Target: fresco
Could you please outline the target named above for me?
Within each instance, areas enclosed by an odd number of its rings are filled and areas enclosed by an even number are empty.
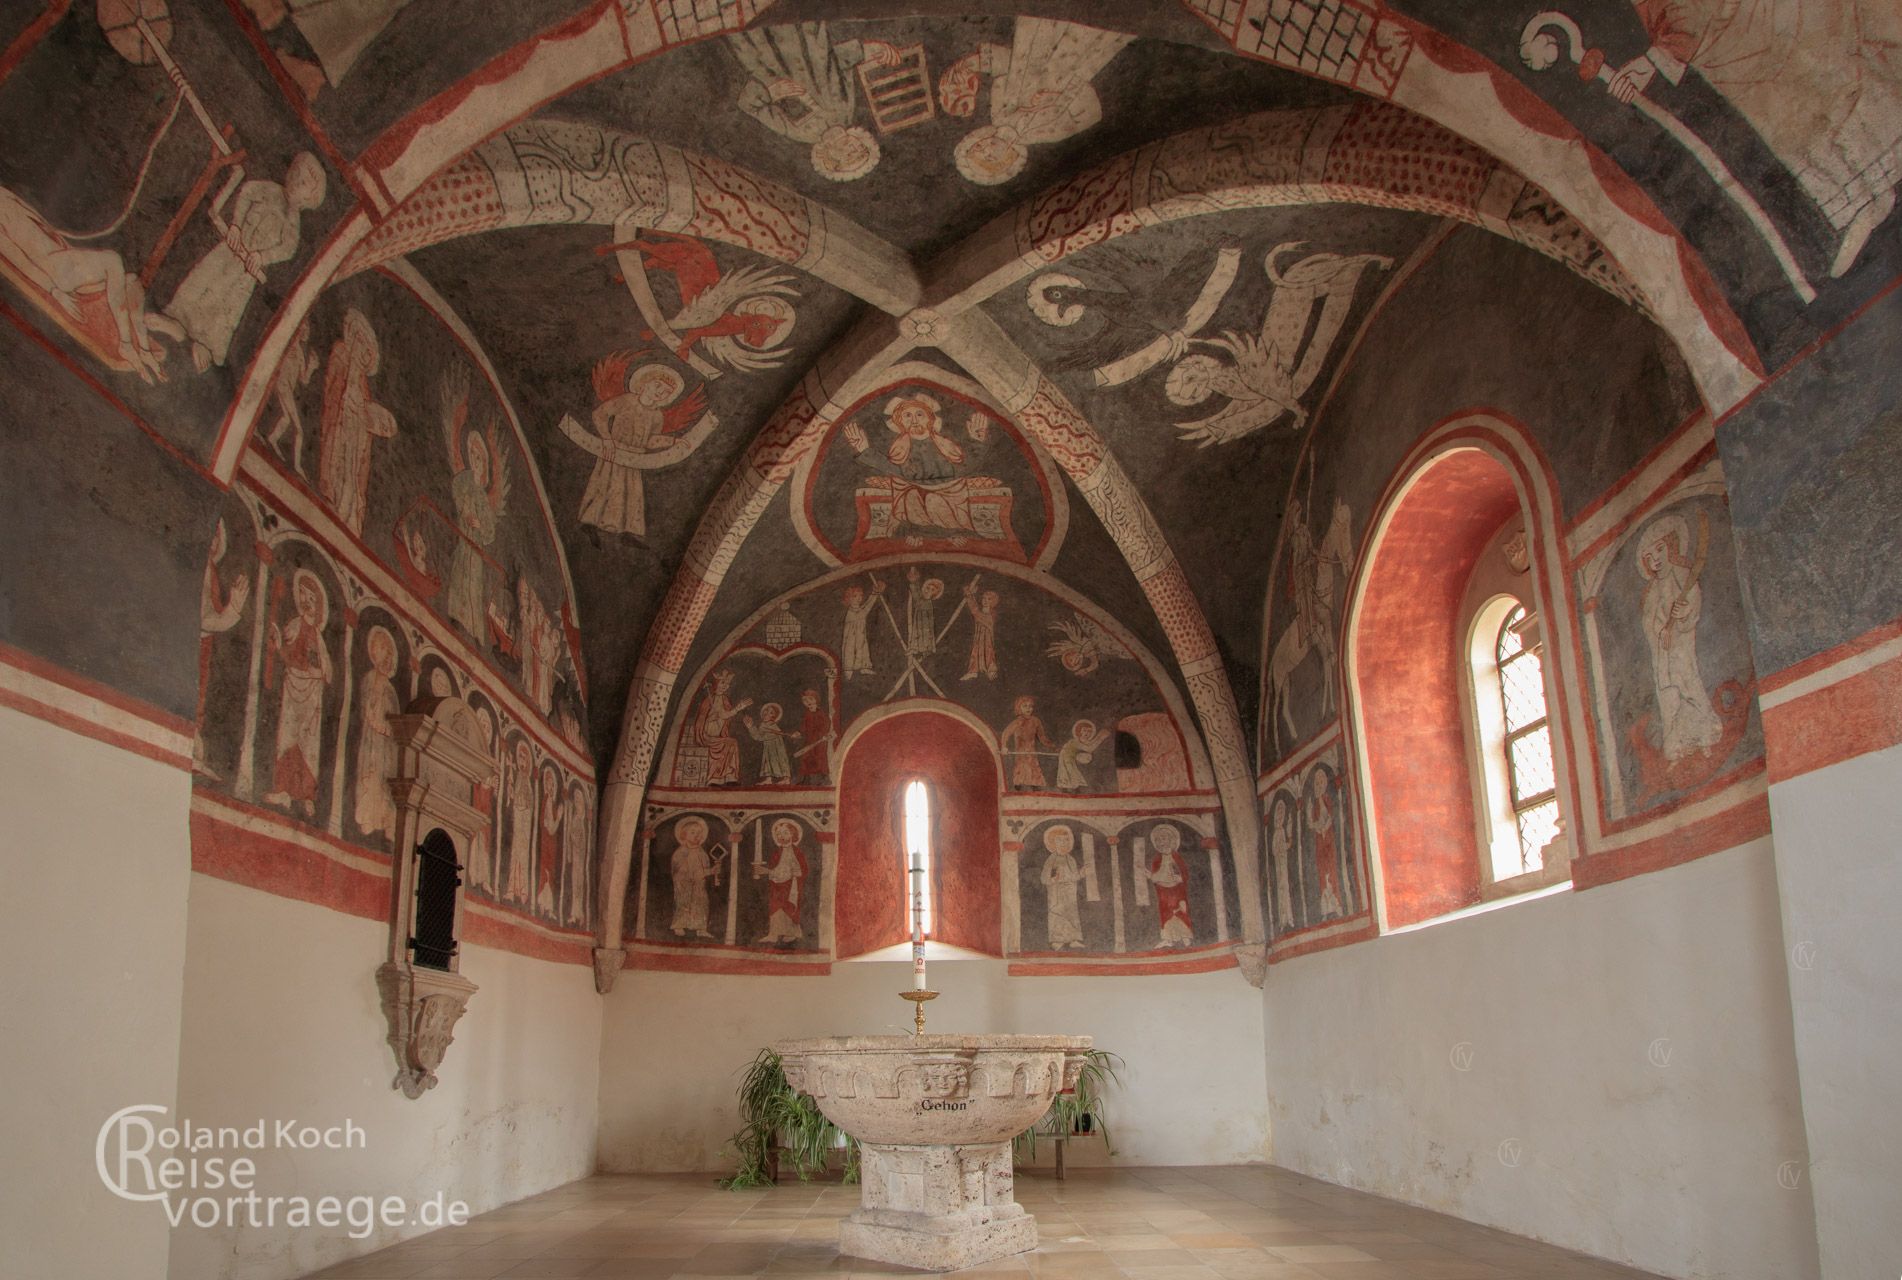
[[[987,556],[1020,564],[1049,564],[1057,552],[1068,509],[1052,461],[1025,441],[1017,426],[967,380],[949,375],[901,379],[844,413],[810,460],[802,460],[799,483],[804,492],[794,512],[795,525],[814,551],[832,563],[856,562],[894,554],[941,551]]]
[[[501,400],[472,355],[412,288],[395,274],[367,273],[327,290],[298,335],[278,380],[272,412],[266,416],[261,451],[292,484],[333,518],[368,554],[391,569],[419,604],[449,626],[553,723],[573,724],[565,733],[578,741],[586,689],[575,656],[576,622],[555,531],[542,504],[535,469]]]
[[[297,337],[274,390],[270,413],[213,530],[200,584],[199,694],[192,762],[200,795],[217,796],[221,818],[248,823],[224,871],[243,877],[287,875],[251,837],[268,829],[318,861],[352,848],[389,857],[399,818],[386,783],[397,763],[393,719],[428,698],[459,697],[469,704],[495,769],[474,795],[487,820],[468,851],[465,873],[470,894],[512,916],[562,930],[585,930],[593,916],[593,771],[583,745],[586,689],[574,653],[576,623],[560,547],[511,409],[425,284],[401,268],[348,279],[321,298]]]
[[[1592,8],[1569,6],[1512,13],[1433,0],[1404,0],[1395,8],[1433,24],[1493,60],[1503,73],[1550,105],[1629,172],[1677,226],[1705,233],[1706,259],[1773,369],[1807,341],[1849,315],[1902,268],[1902,223],[1892,217],[1902,170],[1902,90],[1892,60],[1902,27],[1891,6],[1844,0],[1786,0],[1744,7],[1697,0],[1643,0]]]
[[[839,210],[909,252],[946,246],[1063,173],[1125,151],[1140,141],[1262,107],[1336,100],[1339,92],[1300,77],[1246,64],[1213,48],[1193,17],[1151,6],[1104,4],[1083,15],[965,15],[955,21],[910,15],[774,21],[776,9],[751,30],[687,46],[568,94],[561,107],[576,118],[627,128],[689,150],[713,152]],[[1134,40],[1125,32],[1158,29],[1170,39]]]
[[[813,933],[767,941],[762,931],[661,927],[662,904],[677,900],[658,866],[674,857],[667,824],[689,810],[727,823],[728,833],[789,806],[806,813],[819,844],[841,848],[836,885],[825,890],[823,956],[841,958],[904,940],[897,808],[903,783],[917,776],[931,788],[943,939],[1031,964],[1089,965],[1141,959],[1156,963],[1226,964],[1240,906],[1202,743],[1153,658],[1115,622],[1039,573],[973,553],[892,556],[847,566],[769,603],[712,649],[677,697],[640,841],[654,841],[646,871],[630,878],[631,964],[721,965],[720,948],[737,947],[753,961],[806,946]],[[1058,946],[1049,943],[1042,830],[1067,819],[1118,862],[1079,880],[1078,932]]]
[[[1687,477],[1579,569],[1580,620],[1588,652],[1606,811],[1614,819],[1633,817],[1701,794],[1745,766],[1761,762],[1763,750],[1745,608],[1738,582],[1723,473],[1713,461]]]
[[[1267,885],[1272,936],[1277,938],[1313,927],[1356,917],[1371,911],[1357,814],[1343,770],[1338,740],[1268,790],[1262,800],[1268,866]]]
[[[759,294],[762,314],[785,303],[794,321],[772,349],[791,358],[759,369],[736,369],[701,357],[718,376],[709,376],[678,356],[679,343],[641,335],[653,329],[623,278],[618,257],[595,252],[613,238],[601,228],[537,227],[471,238],[415,254],[413,260],[478,334],[493,334],[506,354],[509,382],[569,560],[583,618],[583,669],[626,672],[635,660],[638,643],[703,510],[760,420],[790,392],[805,363],[838,332],[852,304],[844,294],[802,273],[788,270],[796,295]],[[691,255],[679,240],[655,235],[679,259],[708,254],[686,277],[754,278],[763,260],[744,250],[694,241]],[[596,720],[586,727],[592,750],[611,754],[621,711],[618,695],[594,703]],[[646,270],[655,313],[673,313],[679,296],[675,275],[656,266]],[[533,342],[515,336],[518,322],[536,315]],[[759,355],[736,334],[723,350]],[[565,297],[572,306],[548,309],[549,295]]]
[[[1628,308],[1570,278],[1554,264],[1522,254],[1507,256],[1474,232],[1456,230],[1369,325],[1354,369],[1342,377],[1330,414],[1359,425],[1352,431],[1313,433],[1291,472],[1263,599],[1260,740],[1264,772],[1322,734],[1339,715],[1340,634],[1367,524],[1412,443],[1437,421],[1477,406],[1502,412],[1523,423],[1546,452],[1563,509],[1572,519],[1621,483],[1655,445],[1694,413],[1696,402],[1679,362],[1654,327]],[[1567,299],[1563,310],[1541,310],[1539,323],[1515,331],[1512,342],[1521,359],[1507,364],[1410,361],[1406,355],[1428,326],[1450,341],[1491,342],[1497,337],[1499,287],[1517,297]],[[1589,341],[1622,371],[1615,392],[1570,354]]]
[[[715,947],[813,954],[823,951],[821,885],[823,864],[831,857],[829,841],[823,850],[810,814],[736,812],[675,812],[656,808],[640,858],[631,939],[662,944],[707,944]]]
[[[1013,922],[1019,943],[1015,953],[1026,957],[1161,956],[1186,953],[1228,940],[1233,923],[1232,882],[1219,841],[1209,834],[1215,822],[1211,815],[1176,815],[1135,820],[1088,816],[1075,818],[1007,820],[1007,827],[1026,827],[1016,856],[1021,917]]]
[[[1197,595],[1227,659],[1244,716],[1254,716],[1261,615],[1250,603],[1287,584],[1286,571],[1271,583],[1268,568],[1300,444],[1401,263],[1435,230],[1433,218],[1396,211],[1336,208],[1208,214],[1089,247],[989,300],[984,308],[1035,358],[1111,442],[1164,529],[1192,584],[1224,583],[1222,590],[1198,586]],[[1313,678],[1326,655],[1310,639],[1298,684]],[[1250,495],[1230,492],[1237,476],[1250,476]],[[1271,709],[1282,720],[1286,700]]]
[[[964,707],[994,734],[1003,754],[1006,785],[1010,791],[1065,794],[1182,789],[1202,781],[1182,724],[1163,734],[1154,726],[1174,716],[1143,661],[1087,608],[1027,581],[989,569],[975,556],[957,561],[908,557],[877,562],[781,600],[738,643],[730,644],[682,697],[659,774],[662,784],[680,788],[828,785],[837,748],[860,718],[898,700],[928,698]]]
[[[0,260],[1,296],[81,374],[96,380],[193,457],[207,457],[224,411],[270,316],[349,197],[260,65],[231,56],[232,19],[219,8],[101,0],[39,24],[8,49],[8,65],[0,70]]]
[[[471,894],[551,924],[582,929],[592,917],[593,782],[546,722],[523,719],[492,694],[498,675],[486,669],[472,677],[459,656],[443,651],[441,622],[423,623],[420,602],[400,591],[389,594],[327,550],[316,522],[246,485],[226,501],[207,556],[201,596],[200,707],[192,754],[196,788],[228,797],[244,810],[276,817],[280,831],[323,833],[346,845],[390,855],[398,814],[386,784],[397,762],[392,717],[407,713],[418,699],[458,696],[468,702],[496,762],[495,774],[475,790],[488,822],[469,852],[466,874]]]

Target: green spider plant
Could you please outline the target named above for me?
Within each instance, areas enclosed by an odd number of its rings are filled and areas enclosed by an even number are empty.
[[[781,1147],[781,1163],[789,1165],[802,1182],[824,1170],[829,1153],[841,1145],[847,1150],[843,1181],[854,1184],[858,1180],[859,1154],[856,1142],[826,1119],[812,1099],[793,1090],[787,1081],[779,1057],[769,1049],[762,1049],[746,1070],[736,1091],[742,1125],[729,1139],[728,1145],[738,1156],[739,1166],[734,1175],[719,1184],[728,1189],[757,1188],[771,1183],[767,1162],[771,1148]]]

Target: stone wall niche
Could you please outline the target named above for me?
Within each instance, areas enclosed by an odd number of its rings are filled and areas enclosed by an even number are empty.
[[[434,1085],[455,1027],[477,987],[459,973],[464,894],[461,871],[471,843],[488,818],[472,804],[475,787],[494,778],[495,762],[483,745],[474,712],[459,698],[424,696],[390,722],[398,748],[395,775],[388,783],[398,814],[387,959],[377,968],[376,981],[398,1067],[392,1085],[414,1100]]]

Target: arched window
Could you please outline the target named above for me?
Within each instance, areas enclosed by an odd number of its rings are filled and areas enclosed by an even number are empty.
[[[1459,444],[1430,451],[1391,488],[1389,503],[1377,513],[1350,601],[1346,645],[1351,726],[1360,756],[1361,800],[1378,885],[1379,924],[1386,931],[1408,928],[1563,883],[1569,873],[1570,752],[1555,666],[1568,656],[1547,647],[1541,617],[1540,565],[1532,527],[1549,500],[1534,471],[1497,444],[1505,433],[1489,422],[1487,447]]]
[[[905,783],[903,794],[904,838],[902,845],[906,862],[907,929],[928,937],[932,931],[932,871],[930,803],[928,790],[923,780],[914,778]]]
[[[1481,806],[1483,844],[1488,853],[1485,880],[1489,888],[1536,875],[1545,869],[1544,852],[1561,830],[1561,818],[1543,659],[1537,617],[1516,597],[1501,594],[1486,602],[1476,613],[1470,631],[1468,655]]]
[[[449,971],[458,948],[454,933],[457,901],[456,891],[461,882],[461,869],[453,839],[439,827],[430,831],[416,849],[417,868],[414,921],[410,945],[415,965]]]

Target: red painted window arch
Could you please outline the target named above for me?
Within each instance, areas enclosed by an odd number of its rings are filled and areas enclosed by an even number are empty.
[[[996,753],[977,728],[944,711],[919,709],[888,716],[869,727],[849,744],[839,772],[839,863],[836,914],[837,955],[842,959],[906,941],[909,931],[903,847],[904,787],[913,778],[926,780],[931,795],[934,939],[993,955],[1001,954],[999,771]]]
[[[1478,441],[1452,437],[1410,467],[1403,480],[1391,488],[1362,564],[1351,611],[1347,647],[1364,805],[1379,877],[1385,928],[1404,927],[1479,903],[1483,892],[1481,818],[1475,804],[1484,793],[1468,731],[1466,664],[1471,620],[1462,605],[1478,557],[1509,520],[1524,519],[1530,541],[1538,542],[1542,511],[1530,510],[1513,466]],[[1535,589],[1542,567],[1533,555]],[[1529,604],[1543,597],[1536,588]]]

